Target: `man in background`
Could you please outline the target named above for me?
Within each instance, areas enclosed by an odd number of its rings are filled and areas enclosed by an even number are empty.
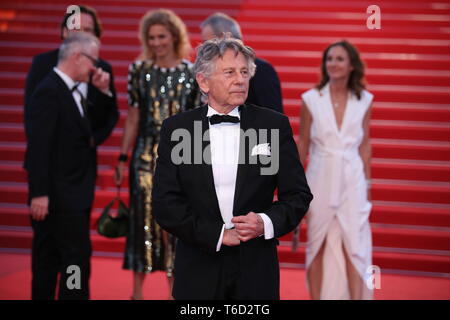
[[[29,200],[33,231],[32,256],[32,299],[45,300],[54,299],[58,275],[60,274],[58,299],[89,299],[89,287],[91,244],[89,235],[90,229],[90,213],[94,197],[96,173],[96,151],[87,111],[87,102],[78,88],[80,82],[86,82],[90,79],[105,101],[114,99],[109,94],[110,75],[98,67],[99,42],[97,38],[87,33],[81,32],[66,37],[59,50],[58,63],[40,83],[29,100],[28,125],[31,133],[28,138],[26,155],[29,189]]]
[[[254,76],[250,81],[248,96],[246,103],[250,103],[255,105],[269,108],[279,112],[283,113],[282,97],[280,81],[276,72],[272,65],[263,59],[255,58],[256,72]],[[208,17],[200,26],[202,40],[205,41],[214,38],[220,38],[226,33],[230,33],[232,37],[237,39],[242,40],[242,34],[241,29],[236,20],[223,13],[215,13]]]

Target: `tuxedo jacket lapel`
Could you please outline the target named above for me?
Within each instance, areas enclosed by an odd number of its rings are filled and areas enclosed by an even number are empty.
[[[220,215],[220,209],[216,192],[212,168],[211,159],[210,139],[209,132],[209,124],[207,116],[208,106],[204,105],[201,113],[202,129],[202,163],[201,168],[203,176],[205,183],[207,195],[214,207],[216,212]]]
[[[248,113],[249,113],[248,109],[243,105],[240,109],[240,134],[239,157],[239,162],[238,166],[236,179],[234,199],[233,208],[233,215],[239,215],[238,208],[239,200],[248,172],[249,166],[247,162],[249,155],[250,150],[246,145],[243,135],[244,132],[250,128],[252,128],[253,120]],[[240,144],[244,143],[244,145]]]
[[[71,116],[71,118],[75,120],[83,131],[85,131],[87,135],[91,136],[91,133],[87,122],[89,118],[82,117],[80,113],[77,105],[72,93],[62,79],[54,72],[53,72],[55,80],[57,83],[63,99],[65,101],[67,109]]]

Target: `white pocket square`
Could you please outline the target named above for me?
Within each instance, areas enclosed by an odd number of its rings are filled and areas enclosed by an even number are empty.
[[[254,146],[251,153],[251,156],[262,155],[271,156],[270,143],[263,143]]]

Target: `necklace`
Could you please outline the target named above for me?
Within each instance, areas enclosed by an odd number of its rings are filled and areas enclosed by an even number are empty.
[[[337,101],[337,100],[334,95],[332,91],[330,89],[331,94],[331,98],[333,107],[337,109],[337,107],[338,109],[340,105]]]

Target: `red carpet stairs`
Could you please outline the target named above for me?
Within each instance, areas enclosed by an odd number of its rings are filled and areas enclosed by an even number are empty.
[[[274,65],[282,81],[285,112],[290,118],[295,137],[299,133],[300,94],[317,83],[321,53],[329,43],[346,38],[358,47],[367,66],[368,89],[375,94],[371,126],[373,153],[372,171],[373,179],[372,198],[374,206],[371,218],[374,250],[373,261],[385,272],[450,276],[450,6],[429,1],[379,1],[381,12],[381,30],[368,30],[366,24],[368,2],[354,0],[336,1],[276,1],[261,0],[214,2],[203,0],[133,1],[105,0],[83,1],[98,10],[105,29],[101,56],[110,61],[114,69],[122,118],[110,139],[99,149],[99,176],[92,220],[92,240],[96,254],[120,256],[124,247],[124,239],[112,240],[96,235],[95,222],[104,206],[115,196],[112,178],[127,108],[126,81],[128,64],[136,58],[140,49],[137,34],[139,20],[143,13],[152,8],[166,7],[175,10],[185,21],[189,29],[193,46],[199,44],[200,38],[198,26],[202,20],[215,11],[223,11],[233,16],[241,23],[246,43],[253,47],[259,56],[268,60]],[[60,40],[58,31],[61,15],[71,3],[62,1],[31,0],[0,3],[0,248],[29,249],[32,236],[26,204],[26,175],[22,168],[25,145],[23,126],[23,92],[24,80],[33,55],[56,48]],[[282,265],[295,268],[303,267],[305,256],[306,227],[302,223],[299,249],[294,253],[290,246],[292,233],[280,239],[279,254]]]

